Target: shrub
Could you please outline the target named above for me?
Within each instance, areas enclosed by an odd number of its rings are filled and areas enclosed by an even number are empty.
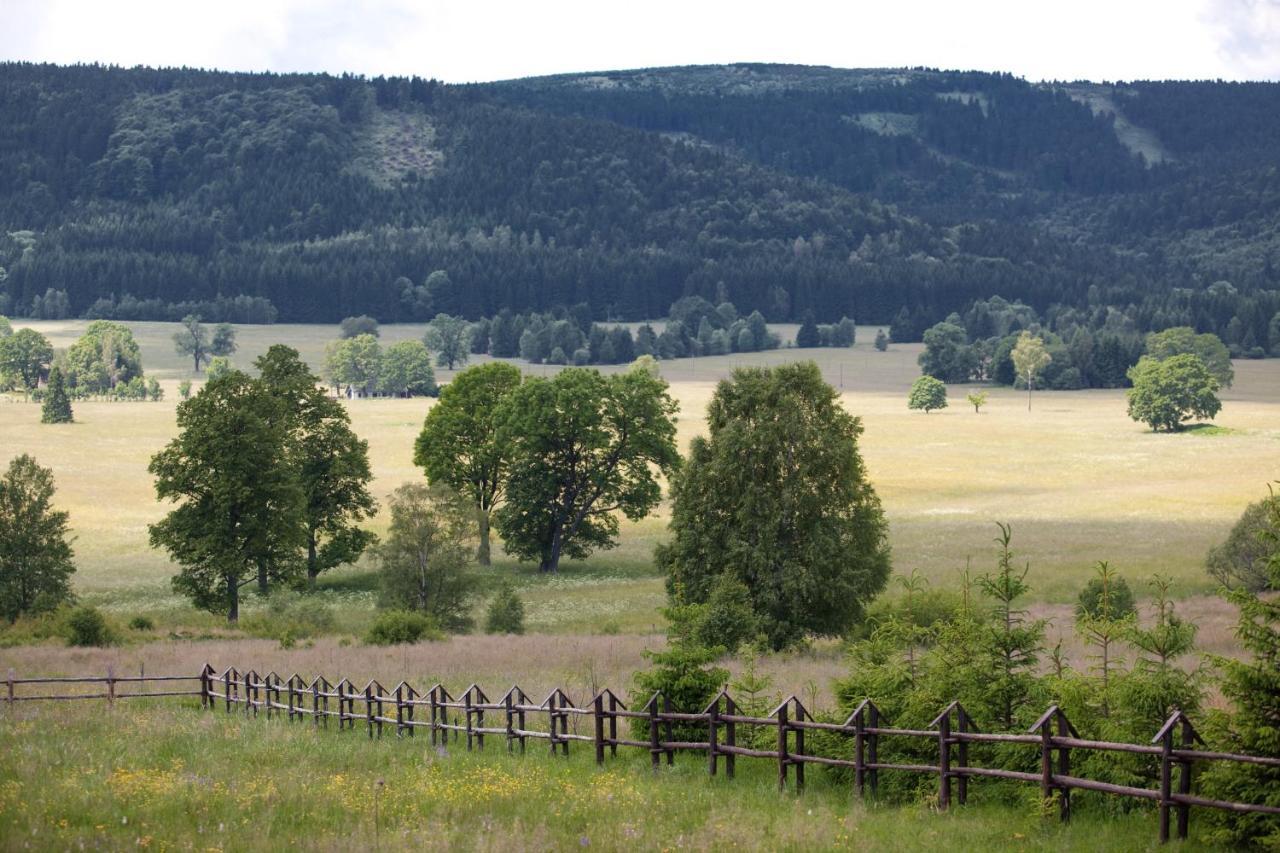
[[[376,619],[366,635],[365,642],[372,645],[387,645],[412,644],[424,639],[431,640],[443,639],[443,635],[435,620],[423,614],[409,611],[392,610],[382,612]]]
[[[68,645],[86,647],[98,647],[111,644],[113,638],[109,625],[100,611],[90,606],[79,606],[70,611],[64,623]]]
[[[331,632],[336,628],[336,622],[331,608],[318,598],[287,591],[282,591],[270,595],[265,611],[251,614],[241,620],[242,629],[255,636],[277,639],[289,636],[296,640],[308,638]]]
[[[734,654],[741,645],[755,639],[760,632],[760,621],[752,606],[749,590],[740,580],[729,574],[722,574],[714,582],[707,601],[701,608],[702,612],[694,630],[694,636],[698,643],[709,648],[722,647]]]
[[[1113,576],[1108,580],[1109,606],[1105,609],[1109,612],[1103,612],[1103,579],[1095,575],[1078,595],[1076,614],[1078,618],[1088,617],[1098,619],[1119,620],[1136,613],[1133,593],[1123,577]]]
[[[524,623],[524,606],[520,598],[509,584],[502,587],[489,606],[486,619],[486,632],[492,634],[523,634],[525,630]]]
[[[1265,537],[1270,528],[1269,515],[1272,507],[1280,498],[1272,497],[1249,504],[1222,544],[1211,548],[1206,559],[1206,567],[1210,575],[1230,589],[1241,588],[1251,592],[1258,592],[1267,589],[1269,582],[1266,563],[1276,554],[1280,552],[1280,544]]]
[[[139,615],[134,617],[129,621],[128,626],[130,629],[138,631],[152,631],[155,627],[153,620],[146,616]]]

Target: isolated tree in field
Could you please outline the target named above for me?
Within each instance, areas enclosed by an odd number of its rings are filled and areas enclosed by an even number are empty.
[[[1179,431],[1187,419],[1211,419],[1222,409],[1217,394],[1220,385],[1198,355],[1181,353],[1161,361],[1145,355],[1127,372],[1133,386],[1128,392],[1128,413],[1133,420],[1147,423],[1153,431]]]
[[[625,372],[605,377],[594,369],[570,368],[549,379],[531,378],[510,393],[502,406],[498,441],[510,445],[511,463],[505,501],[495,516],[506,551],[522,559],[538,559],[541,571],[555,571],[563,555],[583,559],[595,549],[613,547],[618,533],[618,512],[635,521],[645,516],[659,503],[661,491],[655,472],[671,473],[678,467],[674,417],[677,407],[651,359],[641,360]]]
[[[812,312],[806,312],[796,336],[795,344],[797,348],[813,348],[821,345],[821,335]]]
[[[485,628],[486,632],[492,634],[521,634],[525,633],[523,602],[510,584],[505,584],[497,593],[487,609]]]
[[[1045,347],[1043,340],[1024,331],[1019,336],[1011,352],[1011,358],[1018,376],[1024,379],[1028,392],[1028,410],[1031,410],[1031,394],[1035,379],[1053,359]]]
[[[686,464],[672,480],[671,539],[656,550],[657,561],[667,574],[667,590],[674,605],[708,602],[720,574],[730,574],[749,589],[752,603],[771,646],[778,650],[801,640],[805,634],[842,635],[862,617],[865,604],[884,588],[890,569],[886,521],[858,450],[861,423],[841,408],[835,390],[823,380],[816,365],[809,362],[772,368],[741,369],[719,384],[708,411],[709,436],[694,438]]]
[[[446,486],[432,486],[417,483],[403,485],[394,492],[389,503],[391,520],[387,537],[375,550],[382,592],[380,602],[382,606],[419,612],[434,617],[442,627],[451,630],[466,630],[471,627],[470,606],[474,593],[473,585],[465,570],[474,541],[474,521],[468,500]]]
[[[947,408],[947,391],[945,383],[927,374],[916,379],[911,388],[908,401],[908,408],[912,410],[923,410],[926,414],[931,410]]]
[[[1221,388],[1230,388],[1233,381],[1234,373],[1228,348],[1217,336],[1211,333],[1196,334],[1193,328],[1183,325],[1148,334],[1146,341],[1146,355],[1159,361],[1163,361],[1176,355],[1194,354],[1200,357],[1209,371],[1217,380]]]
[[[379,393],[390,396],[428,396],[436,393],[437,387],[429,351],[420,340],[407,340],[392,344],[383,351],[378,374],[377,386]]]
[[[340,339],[349,339],[364,335],[380,336],[379,324],[373,317],[366,315],[361,315],[344,318],[340,323]]]
[[[1206,557],[1206,567],[1209,574],[1229,589],[1241,587],[1252,593],[1267,589],[1270,581],[1268,567],[1270,560],[1280,552],[1280,541],[1268,537],[1274,505],[1280,498],[1271,496],[1266,499],[1249,504],[1222,544],[1213,547]]]
[[[981,408],[988,400],[988,394],[986,391],[970,392],[966,398],[969,404],[973,406],[975,413],[980,413]]]
[[[362,396],[373,393],[377,386],[378,376],[382,361],[382,351],[376,338],[368,334],[363,334],[354,338],[332,342],[327,346],[325,373],[334,387],[347,386],[349,392],[353,391]]]
[[[889,338],[884,329],[878,329],[874,342],[875,349],[882,352],[886,351],[890,342]]]
[[[175,590],[191,598],[195,606],[212,612],[225,611],[229,622],[238,621],[241,586],[256,580],[260,565],[276,560],[281,552],[302,548],[304,499],[287,450],[288,426],[280,416],[280,405],[262,385],[241,372],[233,371],[207,382],[199,394],[177,405],[178,436],[151,459],[149,470],[156,478],[157,498],[179,504],[149,530],[152,547],[164,548],[181,568],[173,583]]]
[[[11,623],[23,614],[49,611],[70,598],[70,575],[74,573],[73,554],[67,529],[69,513],[52,509],[52,497],[55,490],[52,471],[39,465],[33,457],[24,454],[13,459],[0,482],[0,614]]]
[[[1236,753],[1280,759],[1280,597],[1261,597],[1242,588],[1230,592],[1229,599],[1240,609],[1235,635],[1240,647],[1251,655],[1246,659],[1225,657],[1215,660],[1224,673],[1220,688],[1231,710],[1212,734],[1217,746]],[[1213,798],[1280,806],[1280,766],[1268,767],[1217,761],[1201,778],[1202,789]],[[1261,815],[1219,815],[1216,821],[1220,827],[1218,840],[1239,847],[1250,845],[1265,848],[1280,846],[1280,823]],[[1272,589],[1280,589],[1280,502],[1272,497],[1268,527],[1262,534],[1274,550],[1267,567]]]
[[[29,391],[37,388],[53,358],[53,349],[48,340],[35,330],[24,328],[6,337],[0,338],[0,388],[20,387]]]
[[[437,365],[453,370],[457,364],[466,364],[469,358],[469,324],[463,317],[456,317],[441,313],[430,322],[424,335],[424,342],[428,348],[437,354]]]
[[[50,424],[73,423],[73,416],[71,404],[64,382],[62,372],[56,365],[51,370],[45,398],[42,405],[42,423]]]
[[[314,587],[318,574],[336,566],[355,562],[376,537],[357,526],[375,514],[377,505],[368,489],[371,476],[367,442],[358,438],[352,430],[346,409],[317,387],[318,381],[294,349],[276,344],[254,363],[260,372],[259,384],[278,403],[286,432],[286,462],[296,473],[303,503],[301,522],[304,529],[303,558],[297,561],[294,554],[285,553],[286,568],[281,574],[288,579],[288,564],[304,564],[308,586]]]
[[[84,333],[67,351],[65,359],[66,369],[64,379],[79,389],[99,393],[111,390],[119,384],[143,375],[140,348],[128,327],[120,323],[104,320],[95,320],[89,324]]]
[[[210,353],[215,357],[221,356],[228,357],[236,352],[238,345],[236,341],[236,334],[234,326],[230,323],[222,322],[215,326],[212,334],[209,349]]]
[[[478,563],[490,565],[490,525],[493,512],[505,495],[511,446],[498,438],[499,414],[506,398],[521,384],[521,374],[517,368],[499,361],[463,370],[441,391],[439,401],[430,409],[415,444],[414,463],[423,468],[429,483],[447,485],[466,496],[475,508],[479,526]]]
[[[209,350],[208,332],[197,315],[186,315],[182,320],[183,329],[173,335],[176,351],[179,355],[190,356],[193,360],[193,372],[199,373],[203,364],[213,357]]]

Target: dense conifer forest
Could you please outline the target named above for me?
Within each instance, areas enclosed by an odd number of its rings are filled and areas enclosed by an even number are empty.
[[[1218,334],[1238,356],[1276,353],[1280,334],[1280,84],[1173,82],[1031,84],[1006,74],[735,65],[572,75],[463,87],[422,80],[9,63],[0,65],[0,314],[172,320],[189,313],[235,322],[331,322],[358,313],[386,321],[424,320],[443,312],[473,319],[583,305],[599,321],[661,318],[680,297],[697,296],[777,321],[892,323],[896,339],[919,338],[928,327],[994,296],[1030,307],[1048,327],[1127,335],[1178,325]]]

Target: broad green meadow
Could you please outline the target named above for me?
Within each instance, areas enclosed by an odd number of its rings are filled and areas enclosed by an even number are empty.
[[[766,762],[741,761],[737,780],[707,779],[704,759],[688,758],[654,776],[643,753],[622,755],[597,770],[586,747],[554,760],[535,747],[525,756],[509,756],[500,742],[483,755],[390,736],[371,744],[363,734],[202,711],[189,699],[138,703],[32,703],[0,711],[0,849],[274,849],[292,844],[309,848],[636,849],[1026,849],[1136,850],[1156,847],[1154,814],[1082,808],[1068,827],[1042,819],[1029,791],[1026,809],[982,801],[941,814],[927,802],[901,808],[858,803],[843,784],[815,771],[804,795],[777,795],[775,769]],[[1086,654],[1072,630],[1072,604],[1097,560],[1109,560],[1143,598],[1146,578],[1155,571],[1173,577],[1181,613],[1199,624],[1201,649],[1230,655],[1235,614],[1202,568],[1205,554],[1280,474],[1280,360],[1235,362],[1236,378],[1212,427],[1157,435],[1126,417],[1124,391],[1035,392],[1028,412],[1026,392],[993,387],[980,415],[964,402],[970,386],[949,386],[950,408],[926,414],[905,407],[921,346],[896,344],[877,353],[874,327],[862,327],[853,349],[784,350],[661,363],[679,407],[680,447],[705,430],[705,411],[717,384],[736,368],[812,359],[864,426],[860,449],[888,517],[896,573],[918,570],[934,586],[955,588],[965,567],[978,574],[995,567],[995,521],[1012,523],[1017,560],[1030,563],[1032,614],[1047,617],[1076,661]],[[174,436],[179,381],[192,377],[190,363],[172,349],[173,323],[129,323],[141,345],[145,370],[166,388],[160,403],[78,402],[72,426],[41,426],[39,405],[0,397],[0,462],[28,452],[56,474],[56,506],[69,512],[78,568],[73,587],[82,601],[103,608],[122,631],[122,644],[100,649],[66,648],[58,638],[0,647],[0,670],[19,674],[196,673],[204,663],[306,675],[484,686],[492,696],[517,681],[532,695],[561,685],[578,698],[607,685],[624,694],[647,649],[663,645],[665,590],[651,553],[665,535],[668,507],[639,522],[623,521],[619,546],[546,576],[495,551],[495,566],[474,572],[485,595],[509,579],[525,601],[528,633],[521,637],[461,636],[409,646],[371,647],[359,640],[375,613],[376,581],[371,560],[323,575],[319,595],[335,615],[334,631],[287,648],[253,626],[264,623],[266,604],[248,594],[240,629],[229,629],[220,616],[198,612],[171,591],[169,560],[148,547],[147,527],[168,509],[156,501],[147,461]],[[411,451],[431,399],[346,400],[355,432],[369,442],[374,494],[381,502],[400,484],[421,477]],[[831,681],[847,669],[839,642],[824,641],[757,661],[772,693],[802,695],[811,706],[832,707]],[[239,326],[235,365],[245,367],[274,343],[293,345],[318,372],[337,326]],[[63,348],[76,340],[85,322],[21,322]],[[422,335],[422,325],[383,326],[383,344]],[[137,614],[153,619],[155,631],[120,628]],[[518,364],[537,375],[559,368]],[[385,511],[371,526],[385,531]]]

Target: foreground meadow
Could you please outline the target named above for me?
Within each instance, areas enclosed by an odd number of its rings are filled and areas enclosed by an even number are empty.
[[[896,850],[981,849],[1128,851],[1156,848],[1154,812],[1144,809],[1116,816],[1082,802],[1070,825],[1042,817],[1034,795],[1021,806],[993,803],[975,784],[969,805],[940,814],[927,802],[897,807],[859,803],[846,785],[814,771],[803,794],[778,793],[773,765],[741,759],[736,779],[708,778],[704,759],[684,758],[654,774],[645,755],[625,750],[598,769],[583,744],[556,759],[537,749],[510,756],[498,741],[481,753],[467,753],[460,743],[434,749],[427,738],[369,740],[362,728],[340,733],[304,724],[204,711],[192,700],[141,700],[144,704],[105,710],[95,703],[29,706],[0,715],[0,849],[272,850],[295,846],[319,850],[421,849],[532,850],[565,849],[892,849]]]

